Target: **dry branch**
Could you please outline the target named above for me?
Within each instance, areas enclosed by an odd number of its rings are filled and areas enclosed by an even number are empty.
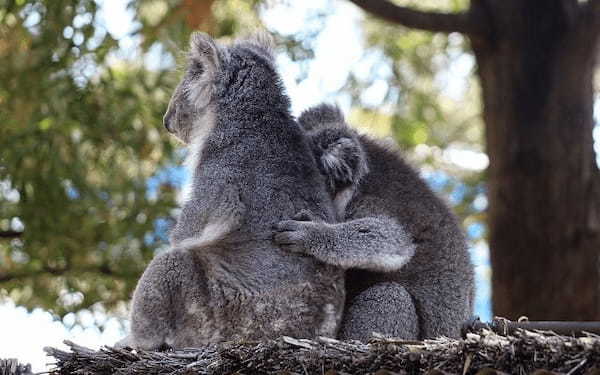
[[[22,232],[10,230],[6,231],[0,231],[0,238],[5,239],[10,239],[19,238],[23,236],[23,232]]]
[[[447,33],[454,32],[458,32],[469,35],[476,35],[484,33],[483,26],[466,12],[458,13],[445,13],[422,11],[412,9],[396,5],[386,0],[349,0],[353,3],[368,12],[384,20],[411,28],[435,32],[442,32]]]
[[[541,332],[519,331],[509,336],[501,336],[485,329],[477,334],[469,333],[464,341],[443,338],[421,342],[409,342],[400,340],[376,339],[367,344],[356,342],[343,342],[331,339],[308,340],[285,337],[275,340],[257,343],[228,343],[200,348],[163,352],[136,351],[106,347],[97,352],[68,342],[71,352],[50,348],[44,350],[56,359],[54,374],[309,374],[419,374],[423,373],[442,374],[511,373],[529,373],[539,370],[573,374],[600,374],[600,336],[590,335],[586,337],[576,338]]]

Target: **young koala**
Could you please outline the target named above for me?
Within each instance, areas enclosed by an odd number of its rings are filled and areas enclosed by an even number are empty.
[[[320,105],[304,112],[298,120],[312,139],[313,150],[324,149],[348,139],[357,139],[365,154],[368,171],[357,184],[355,191],[344,193],[343,186],[352,186],[352,177],[339,179],[339,174],[331,173],[330,160],[316,155],[321,164],[321,171],[326,174],[330,183],[338,186],[335,200],[348,202],[344,222],[329,224],[305,212],[291,220],[282,221],[277,226],[275,241],[283,248],[295,253],[308,254],[326,263],[347,269],[345,311],[339,334],[340,339],[368,340],[374,332],[406,339],[421,339],[442,336],[459,337],[461,323],[471,315],[473,292],[473,270],[467,251],[464,237],[455,218],[441,200],[434,195],[414,170],[405,163],[395,150],[363,135],[358,135],[346,124],[342,114],[335,106]],[[356,151],[339,152],[337,162],[356,159]]]
[[[125,344],[136,348],[155,349],[166,346],[180,348],[232,340],[254,340],[288,335],[298,337],[335,336],[340,322],[345,298],[344,271],[339,267],[323,263],[312,257],[283,251],[272,241],[272,226],[302,210],[310,210],[320,220],[331,223],[335,218],[335,209],[324,178],[319,172],[304,131],[290,115],[290,104],[274,66],[274,60],[265,38],[237,42],[229,46],[217,45],[207,34],[192,34],[187,72],[174,93],[164,118],[165,128],[190,147],[187,163],[192,173],[191,189],[171,236],[172,249],[154,258],[142,276],[134,293],[131,316],[132,332]]]

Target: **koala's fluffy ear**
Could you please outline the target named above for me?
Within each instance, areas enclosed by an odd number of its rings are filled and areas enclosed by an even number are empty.
[[[275,44],[274,39],[272,35],[264,31],[258,31],[244,39],[243,42],[250,45],[260,52],[263,56],[272,61],[274,60],[274,50]]]
[[[210,103],[214,90],[214,83],[215,77],[220,65],[220,56],[218,47],[215,42],[209,35],[199,32],[195,32],[190,36],[189,69],[193,74],[194,79],[190,81],[190,86],[188,90],[190,97],[197,108],[204,108]]]
[[[318,129],[335,124],[341,125],[346,123],[344,117],[340,109],[335,105],[323,103],[303,111],[298,119],[299,124],[306,130]]]
[[[217,70],[220,64],[218,48],[214,40],[207,34],[200,32],[194,32],[190,38],[190,59],[195,63],[200,65],[204,71],[208,72]]]

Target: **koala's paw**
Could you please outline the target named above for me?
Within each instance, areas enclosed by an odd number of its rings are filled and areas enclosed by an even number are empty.
[[[311,242],[313,242],[318,231],[317,227],[319,223],[315,222],[319,219],[309,211],[301,211],[293,217],[293,220],[284,220],[274,225],[275,234],[274,235],[274,240],[277,245],[284,250],[297,253],[311,254]]]

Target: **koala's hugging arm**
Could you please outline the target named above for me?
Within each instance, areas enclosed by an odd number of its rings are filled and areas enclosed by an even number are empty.
[[[382,272],[391,272],[399,269],[410,260],[415,251],[415,246],[409,233],[394,219],[383,215],[356,219],[340,223],[331,224],[321,221],[308,211],[303,211],[290,220],[283,221],[275,225],[274,241],[284,250],[311,255],[323,262],[346,269],[351,268]]]

